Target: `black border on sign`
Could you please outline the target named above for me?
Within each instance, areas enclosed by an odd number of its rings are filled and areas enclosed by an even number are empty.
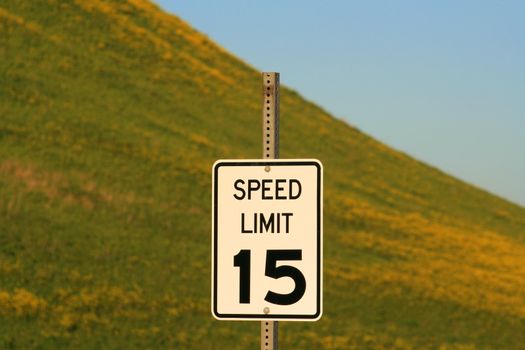
[[[320,162],[311,160],[306,161],[267,161],[263,160],[259,161],[226,161],[228,160],[215,163],[213,170],[214,179],[213,186],[213,268],[212,311],[216,318],[223,319],[252,319],[256,320],[263,319],[293,319],[317,319],[321,314],[321,278],[321,193],[322,179],[321,166]],[[317,298],[316,305],[317,309],[315,313],[310,315],[270,314],[220,314],[217,309],[217,305],[218,293],[217,289],[218,243],[218,185],[218,171],[221,166],[282,166],[284,165],[315,166],[317,170],[317,287]]]

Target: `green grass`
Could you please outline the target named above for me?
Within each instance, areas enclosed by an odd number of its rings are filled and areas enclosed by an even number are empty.
[[[258,322],[215,322],[210,313],[210,228],[211,164],[219,158],[256,158],[260,156],[260,73],[214,44],[178,18],[165,14],[144,0],[110,1],[6,0],[0,6],[0,348],[11,349],[182,349],[258,348]],[[283,87],[281,91],[281,158],[320,158],[325,168],[325,244],[324,317],[317,323],[281,322],[282,348],[365,349],[521,349],[525,340],[525,209],[453,178],[375,140]]]

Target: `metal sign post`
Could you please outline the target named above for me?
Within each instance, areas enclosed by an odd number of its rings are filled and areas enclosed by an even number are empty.
[[[263,100],[262,107],[263,155],[262,159],[275,159],[279,158],[279,73],[273,72],[262,72],[263,86],[262,96]],[[261,335],[260,350],[278,350],[278,321],[269,321],[261,321]]]

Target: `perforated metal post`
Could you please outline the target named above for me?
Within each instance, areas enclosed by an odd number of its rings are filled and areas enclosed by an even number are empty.
[[[263,129],[262,127],[263,135],[263,158],[268,159],[275,159],[279,158],[279,73],[262,72],[263,84]]]
[[[262,112],[263,129],[263,159],[275,159],[279,158],[279,73],[271,72],[262,72],[263,84],[263,108]],[[278,321],[271,321],[261,321],[261,350],[278,350]],[[271,170],[267,167],[267,171]]]

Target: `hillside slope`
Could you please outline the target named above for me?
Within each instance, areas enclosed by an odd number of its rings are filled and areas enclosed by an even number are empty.
[[[166,14],[145,0],[9,0],[0,2],[0,349],[83,349],[114,348],[233,349],[257,348],[259,333],[257,322],[218,322],[210,316],[210,216],[211,164],[219,158],[255,158],[260,156],[260,74],[176,17]],[[325,247],[324,316],[318,323],[282,323],[281,347],[293,349],[524,349],[525,335],[525,209],[462,182],[390,148],[331,116],[290,89],[281,89],[281,158],[320,158],[325,168]]]

